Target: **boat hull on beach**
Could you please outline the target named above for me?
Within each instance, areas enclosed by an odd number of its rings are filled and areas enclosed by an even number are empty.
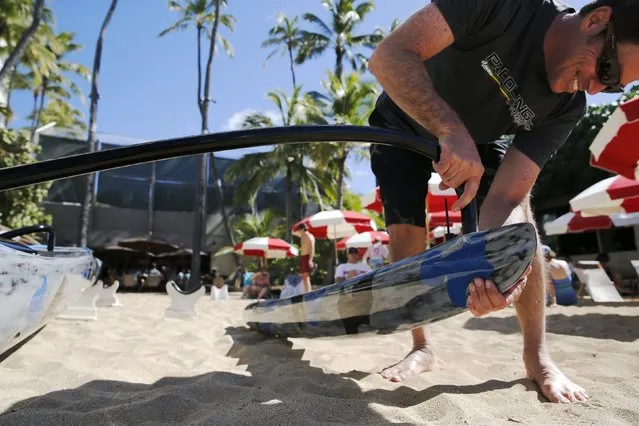
[[[51,251],[45,246],[24,245],[3,239],[0,243],[0,356],[45,326],[50,319],[54,317],[79,297],[84,290],[94,284],[101,264],[88,249],[56,247]]]

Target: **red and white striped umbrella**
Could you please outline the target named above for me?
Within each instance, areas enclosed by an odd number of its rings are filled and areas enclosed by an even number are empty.
[[[435,212],[444,211],[446,202],[448,203],[449,208],[458,198],[454,189],[440,190],[439,185],[441,182],[441,178],[437,173],[432,173],[428,185],[428,192],[426,200],[429,212]],[[383,213],[383,206],[381,197],[380,188],[376,186],[375,190],[361,197],[363,208],[381,213]]]
[[[582,216],[592,216],[619,213],[630,213],[639,212],[639,181],[626,178],[622,176],[615,176],[603,180],[591,186],[570,200],[570,204],[572,212],[580,212]]]
[[[294,225],[293,232],[299,236],[298,226],[303,222],[306,226],[308,231],[317,238],[322,239],[328,239],[332,240],[347,237],[364,232],[377,230],[376,224],[366,215],[358,212],[338,210],[332,210],[330,211],[323,211],[306,218]]]
[[[382,244],[388,245],[389,241],[389,236],[387,232],[383,231],[370,231],[354,235],[350,237],[344,238],[337,243],[337,249],[340,250],[353,247],[358,248],[367,248],[372,246],[375,238],[379,238]]]
[[[447,216],[445,210],[440,212],[434,212],[428,214],[428,222],[429,228],[434,228],[438,226],[447,226],[447,219],[450,224],[461,223],[461,212],[455,212],[449,211]]]
[[[443,238],[448,231],[447,227],[443,226],[436,226],[433,230],[429,232],[429,239],[435,239],[435,240]],[[455,223],[450,226],[450,232],[456,235],[461,233],[462,227],[460,223]]]
[[[578,213],[569,212],[550,222],[544,224],[544,228],[546,235],[558,235],[562,234],[607,229],[617,227],[633,226],[639,224],[639,213],[629,214],[616,214],[585,217]]]
[[[276,258],[283,258],[297,256],[299,253],[298,249],[281,239],[268,237],[255,237],[238,244],[234,245],[234,252],[241,255],[258,257],[271,259]]]
[[[639,179],[639,168],[637,167],[639,159],[639,98],[635,98],[620,105],[610,116],[590,146],[591,155],[590,164],[595,167],[616,173],[631,179]]]

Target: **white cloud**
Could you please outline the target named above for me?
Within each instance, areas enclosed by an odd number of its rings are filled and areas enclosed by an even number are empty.
[[[235,113],[228,119],[223,128],[222,131],[226,131],[237,130],[241,128],[242,124],[248,116],[253,114],[260,113],[272,119],[275,124],[279,125],[281,122],[280,116],[277,111],[273,110],[268,110],[264,111],[251,108],[248,108],[241,111]]]

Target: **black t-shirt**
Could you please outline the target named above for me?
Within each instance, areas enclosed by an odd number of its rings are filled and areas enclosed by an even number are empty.
[[[427,61],[425,65],[437,93],[457,113],[477,144],[489,143],[509,134],[515,135],[513,144],[523,153],[541,167],[565,141],[575,125],[585,112],[586,101],[584,92],[572,94],[556,94],[551,91],[547,77],[543,50],[544,36],[556,16],[564,11],[575,11],[555,0],[433,0],[451,28],[456,42]],[[427,139],[436,140],[433,135],[402,111],[384,91],[377,101],[376,109],[392,125],[414,132]]]

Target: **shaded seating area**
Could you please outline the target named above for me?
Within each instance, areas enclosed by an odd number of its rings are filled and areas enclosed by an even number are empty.
[[[120,281],[120,290],[127,291],[165,291],[166,285],[169,281],[174,281],[183,287],[188,280],[192,255],[192,249],[181,247],[159,238],[153,238],[145,235],[121,240],[114,245],[92,248],[96,256],[103,261],[106,270],[103,274],[105,284],[110,285],[116,281]],[[210,261],[210,256],[202,251],[202,285],[207,281],[207,273]]]

